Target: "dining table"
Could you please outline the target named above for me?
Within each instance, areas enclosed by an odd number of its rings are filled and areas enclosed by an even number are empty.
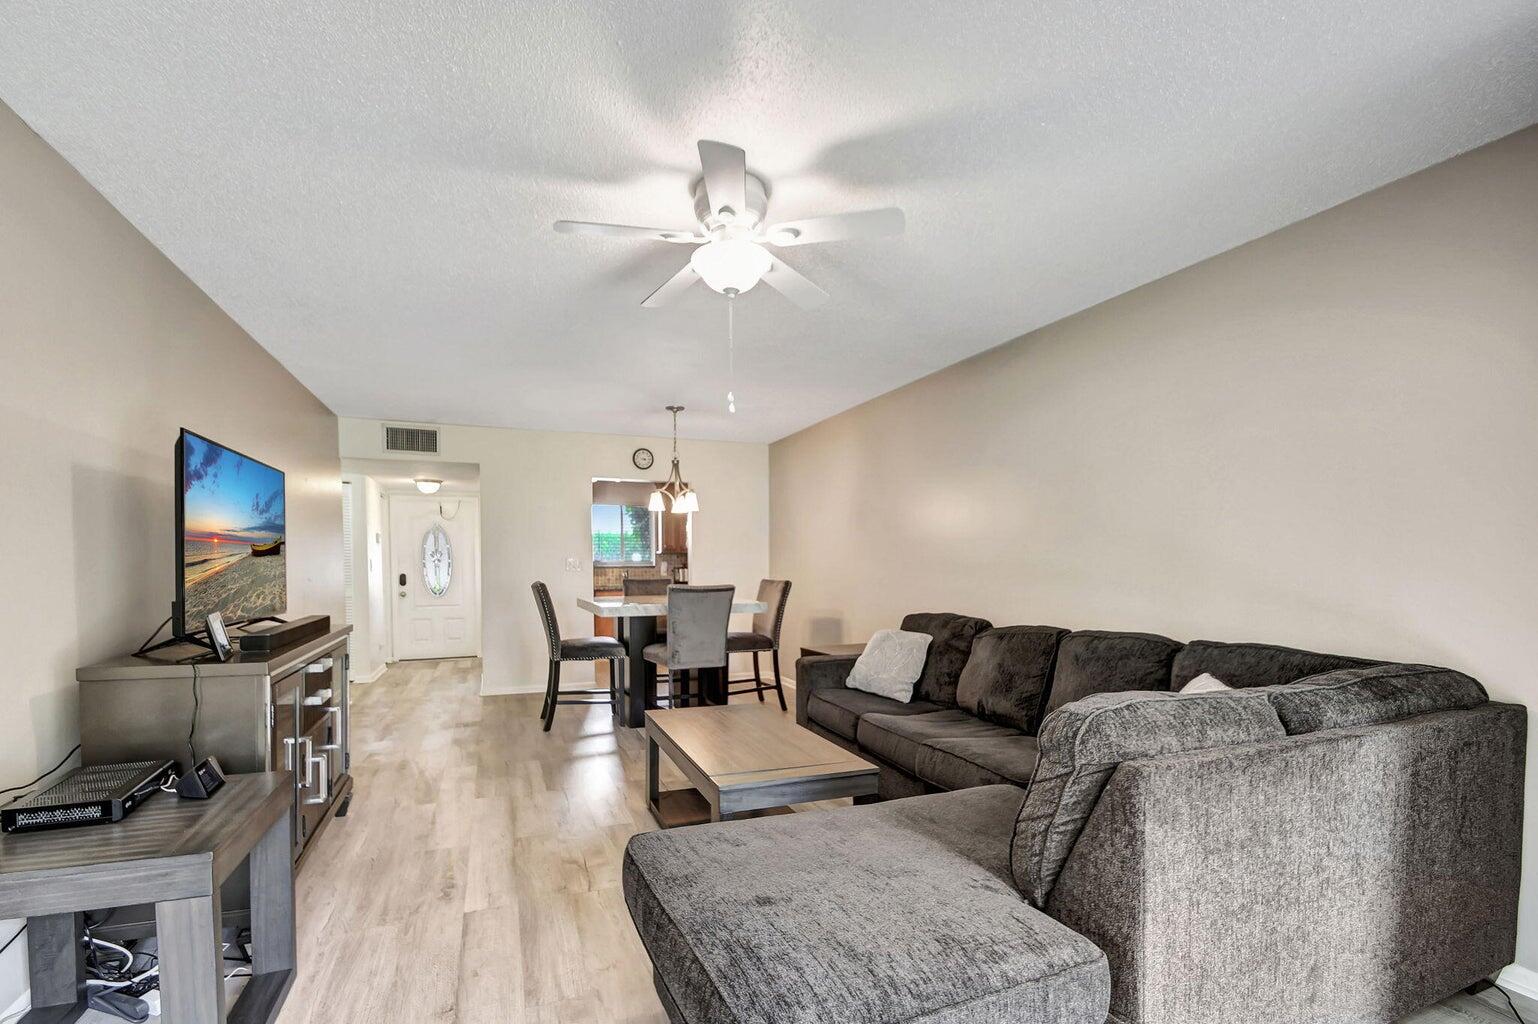
[[[655,679],[643,656],[644,648],[657,640],[657,620],[668,613],[667,599],[636,596],[628,598],[577,598],[578,607],[596,616],[616,620],[618,640],[626,647],[628,662],[627,678],[621,682],[617,712],[620,725],[631,728],[643,728],[646,708],[658,706]],[[762,601],[738,599],[732,603],[732,614],[754,614],[769,611],[768,603]],[[723,668],[719,685],[702,688],[706,703],[726,704],[725,672]]]

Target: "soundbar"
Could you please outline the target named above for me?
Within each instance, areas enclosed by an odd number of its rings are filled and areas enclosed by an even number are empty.
[[[158,760],[75,768],[51,787],[0,809],[0,832],[13,833],[119,822],[177,773],[180,765],[174,760]]]
[[[329,615],[313,615],[242,634],[238,640],[241,652],[269,653],[324,636],[331,631]]]

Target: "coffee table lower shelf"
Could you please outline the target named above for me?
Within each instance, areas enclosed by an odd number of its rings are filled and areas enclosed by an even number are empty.
[[[649,808],[658,825],[664,829],[707,823],[712,820],[712,810],[709,800],[698,790],[691,787],[661,791],[656,800],[649,802]],[[790,807],[772,807],[740,812],[731,816],[733,820],[794,813]]]

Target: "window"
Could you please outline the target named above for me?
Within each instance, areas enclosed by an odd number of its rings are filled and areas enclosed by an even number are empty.
[[[655,535],[653,514],[645,506],[594,504],[591,509],[593,553],[592,560],[594,565],[653,565],[655,560]]]
[[[425,533],[422,543],[422,560],[424,583],[431,595],[441,597],[447,592],[452,578],[452,553],[450,540],[441,523],[434,523]]]

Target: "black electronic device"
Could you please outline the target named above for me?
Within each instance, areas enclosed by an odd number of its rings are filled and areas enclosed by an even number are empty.
[[[139,762],[79,767],[73,770],[52,786],[0,809],[0,831],[11,833],[119,822],[176,774],[180,766],[173,760],[151,760]]]
[[[286,611],[286,504],[284,472],[184,428],[175,445],[176,595],[172,611],[172,634],[175,639],[206,643],[199,634],[210,612],[221,612],[229,625],[268,619]]]
[[[266,628],[245,633],[238,639],[241,652],[268,653],[324,636],[331,631],[329,615],[311,615],[288,622],[280,623]]]
[[[178,796],[188,799],[207,799],[224,784],[226,777],[217,759],[211,756],[198,763],[191,771],[179,779],[175,787]]]

